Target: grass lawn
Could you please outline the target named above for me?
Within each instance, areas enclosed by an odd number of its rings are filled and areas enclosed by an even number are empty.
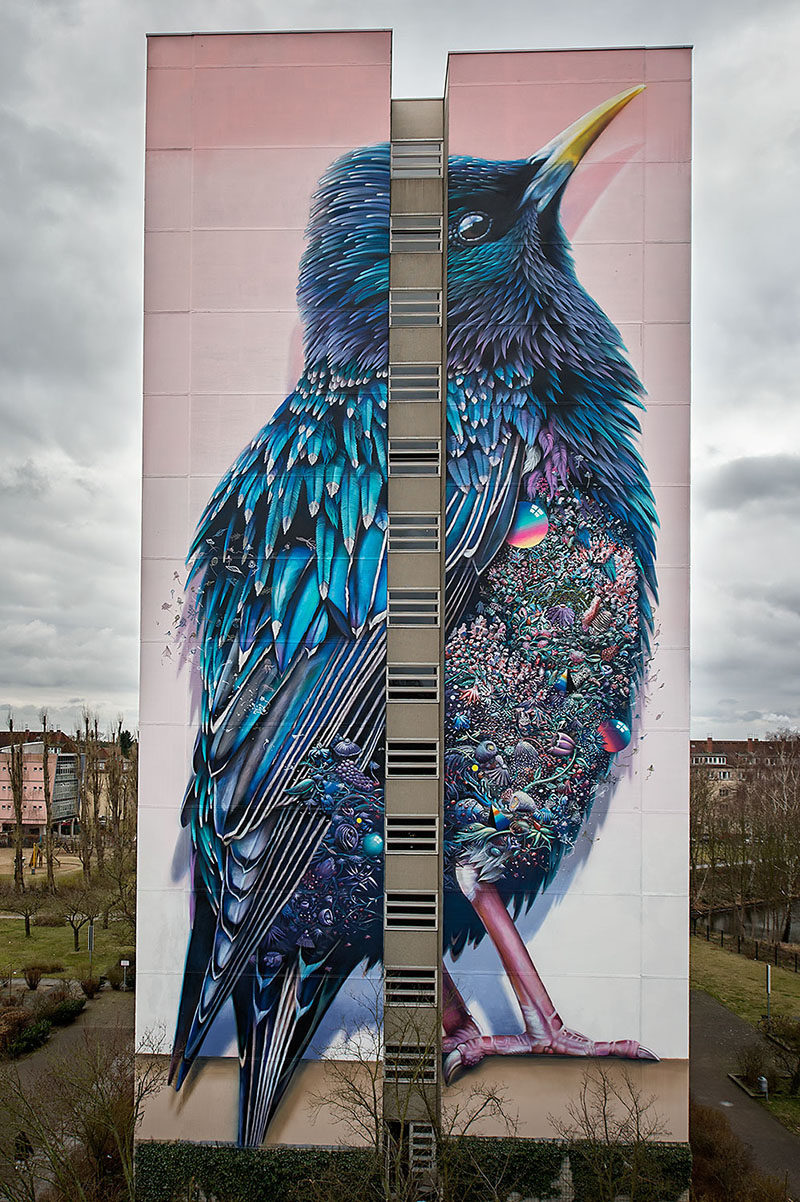
[[[764,963],[749,960],[745,957],[722,949],[700,937],[693,937],[691,941],[691,964],[690,979],[692,987],[704,990],[743,1019],[755,1026],[766,1011],[766,971]],[[771,1009],[773,1013],[800,1014],[800,974],[773,966],[771,974]]]
[[[16,977],[21,978],[23,965],[37,961],[60,962],[64,967],[63,976],[78,978],[89,976],[89,954],[87,950],[88,927],[84,924],[79,933],[80,952],[74,953],[73,929],[66,924],[62,927],[32,927],[31,938],[25,938],[23,919],[15,917],[0,917],[0,974],[5,976],[10,966]],[[128,926],[112,922],[104,931],[98,921],[95,925],[95,946],[93,960],[93,971],[95,975],[105,972],[110,965],[122,958],[123,949],[132,951],[132,939]]]
[[[795,1134],[800,1136],[800,1097],[791,1098],[780,1095],[776,1097],[771,1097],[769,1103],[764,1103],[769,1111],[787,1128]]]
[[[701,989],[713,996],[729,1009],[756,1028],[761,1016],[766,1012],[765,965],[721,948],[699,937],[690,939],[691,951],[690,981],[693,988]],[[771,978],[771,1013],[800,1014],[800,974],[772,966]],[[800,1099],[779,1095],[771,1097],[769,1103],[761,1102],[789,1130],[800,1136]],[[754,1042],[758,1041],[758,1032],[754,1029]]]

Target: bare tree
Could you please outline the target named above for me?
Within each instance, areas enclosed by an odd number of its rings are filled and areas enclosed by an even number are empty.
[[[723,797],[711,785],[708,768],[693,767],[691,777],[691,889],[694,908],[725,904],[733,909],[736,933],[743,932],[748,904],[759,903],[765,910],[765,936],[786,942],[790,935],[792,902],[800,890],[800,735],[795,731],[780,731],[772,734],[737,767],[741,778],[733,794]]]
[[[89,743],[89,729],[90,715],[88,710],[83,711],[83,726],[77,726],[75,739],[78,750],[79,772],[79,831],[78,852],[82,867],[84,880],[87,885],[91,878],[93,841],[93,830],[91,800],[88,782],[90,756]]]
[[[98,868],[102,872],[104,865],[104,845],[100,811],[103,786],[103,777],[102,748],[99,740],[97,715],[85,710],[83,716],[84,724],[86,764],[85,769],[85,780],[91,804],[90,816],[92,835]]]
[[[54,894],[56,890],[54,868],[54,861],[52,801],[52,796],[49,771],[49,746],[48,717],[47,710],[43,708],[40,712],[42,727],[42,742],[43,746],[42,759],[43,783],[46,822],[45,829],[45,856],[47,889]]]
[[[756,825],[752,798],[745,786],[740,786],[725,806],[717,802],[718,813],[717,826],[723,851],[721,874],[725,887],[725,899],[733,906],[736,934],[743,931],[746,904],[753,899],[757,860],[761,850],[759,842],[754,836]]]
[[[127,759],[122,752],[120,739],[121,719],[105,764],[108,805],[107,842],[102,880],[108,894],[109,910],[113,910],[118,918],[128,924],[131,934],[135,936],[136,894],[136,826],[137,747],[132,743]],[[108,911],[104,915],[104,925],[107,925]]]
[[[783,1070],[788,1080],[788,1092],[791,1097],[796,1097],[800,1091],[800,1017],[781,1014],[775,1014],[768,1018],[764,1016],[759,1025],[761,1030],[770,1041],[770,1053]]]
[[[86,1031],[82,1041],[63,1058],[49,1057],[46,1070],[38,1081],[23,1080],[14,1066],[0,1074],[0,1196],[12,1202],[30,1202],[45,1195],[53,1202],[134,1202],[133,1141],[148,1098],[163,1088],[164,1069],[158,1055],[162,1039],[148,1038],[138,1050],[146,1055],[135,1065],[133,1040],[129,1032],[104,1029],[102,1041]]]
[[[101,890],[91,885],[84,885],[61,890],[59,894],[60,908],[66,921],[73,931],[75,953],[80,950],[79,933],[82,927],[95,919],[102,913],[105,902],[105,898]]]
[[[699,766],[692,766],[690,773],[690,883],[692,908],[696,909],[705,905],[714,906],[720,860],[720,846],[715,799],[706,770]]]
[[[24,892],[19,892],[15,888],[7,886],[0,886],[0,907],[5,910],[24,918],[26,939],[31,937],[31,919],[44,908],[48,896],[43,888],[29,885]]]
[[[23,845],[24,839],[23,816],[24,792],[24,754],[22,744],[14,735],[13,716],[9,712],[8,727],[10,733],[9,748],[9,774],[14,815],[14,887],[19,893],[25,890],[23,859]]]
[[[758,891],[768,908],[772,936],[777,940],[789,941],[792,903],[800,888],[800,737],[797,732],[784,730],[771,734],[766,760],[755,767],[748,787],[754,818],[753,853]]]
[[[667,1134],[664,1122],[654,1109],[655,1098],[644,1097],[625,1067],[600,1065],[586,1069],[577,1098],[567,1105],[567,1120],[549,1115],[549,1120],[557,1134],[569,1147],[573,1170],[585,1178],[586,1196],[597,1202],[613,1202],[622,1193],[631,1202],[652,1198],[662,1179],[657,1159],[652,1155],[652,1145]]]
[[[326,1086],[310,1097],[311,1114],[324,1114],[344,1129],[347,1143],[371,1147],[373,1155],[361,1197],[396,1202],[414,1202],[422,1196],[435,1196],[443,1202],[454,1202],[463,1195],[463,1181],[480,1182],[486,1202],[504,1201],[510,1189],[496,1163],[490,1176],[480,1153],[465,1137],[479,1132],[482,1122],[491,1122],[495,1130],[499,1125],[507,1136],[516,1133],[516,1119],[503,1090],[485,1082],[458,1091],[443,1103],[435,1083],[440,1057],[437,1030],[420,1010],[392,1011],[387,1031],[380,984],[376,982],[375,995],[363,1006],[332,1057],[325,1060]],[[422,1135],[431,1160],[415,1161],[415,1148]],[[387,1056],[386,1039],[393,1050],[403,1049],[399,1063]],[[316,1182],[320,1198],[328,1197],[329,1182]],[[355,1200],[355,1185],[349,1182],[349,1196]]]

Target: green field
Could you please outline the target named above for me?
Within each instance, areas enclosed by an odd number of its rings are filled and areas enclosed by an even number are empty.
[[[720,948],[700,937],[691,938],[691,969],[690,978],[692,987],[704,990],[755,1027],[766,1010],[765,965]],[[771,1007],[773,1013],[800,1014],[800,974],[773,966],[771,973],[772,986]]]
[[[10,967],[17,978],[22,978],[22,969],[27,963],[39,961],[59,962],[65,967],[62,975],[79,979],[89,975],[89,954],[87,950],[87,925],[79,931],[80,952],[74,953],[73,931],[67,924],[62,927],[32,927],[31,938],[25,938],[23,919],[0,915],[0,975],[6,976]],[[132,941],[128,926],[112,922],[105,931],[98,921],[95,925],[95,946],[93,960],[93,975],[104,973],[111,964],[119,961],[125,951],[132,953]]]
[[[690,979],[692,988],[703,989],[755,1028],[766,1010],[765,965],[721,948],[701,938],[691,938],[691,964]],[[800,974],[772,966],[771,975],[771,1013],[800,1014]],[[771,1098],[768,1103],[762,1102],[783,1125],[800,1136],[800,1099],[780,1094]],[[758,1032],[754,1029],[754,1043],[758,1038]]]

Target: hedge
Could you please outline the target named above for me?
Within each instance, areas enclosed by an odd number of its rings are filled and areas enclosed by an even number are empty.
[[[635,1184],[635,1202],[674,1202],[689,1189],[691,1181],[692,1155],[688,1144],[651,1143],[638,1146],[635,1162],[630,1150],[623,1148],[606,1148],[606,1180],[613,1180],[613,1190],[621,1195],[632,1193]],[[571,1146],[569,1152],[575,1198],[592,1197],[592,1185],[596,1183],[597,1147],[587,1151],[588,1145],[578,1143]],[[636,1165],[636,1176],[631,1180],[631,1163]]]
[[[266,1149],[242,1149],[230,1144],[214,1145],[183,1142],[141,1142],[136,1149],[136,1202],[183,1202],[188,1198],[203,1197],[209,1202],[306,1202],[309,1196],[308,1182],[331,1182],[331,1197],[340,1202],[365,1196],[370,1182],[377,1179],[374,1156],[369,1149],[349,1149],[337,1150],[285,1147]],[[196,1192],[188,1194],[190,1185]]]
[[[212,1202],[308,1202],[309,1198],[334,1202],[359,1202],[380,1197],[378,1166],[371,1150],[280,1147],[265,1149],[241,1149],[231,1145],[153,1142],[141,1142],[136,1151],[136,1202],[192,1202],[199,1198]],[[513,1138],[467,1137],[452,1141],[439,1164],[447,1181],[447,1195],[463,1202],[485,1202],[487,1177],[502,1198],[516,1191],[524,1199],[551,1195],[568,1151],[576,1199],[592,1197],[592,1159],[582,1153],[581,1146]],[[691,1175],[691,1153],[687,1144],[652,1144],[645,1152],[645,1177],[654,1183],[649,1187],[637,1186],[636,1202],[676,1202],[689,1187]],[[628,1157],[623,1148],[612,1152],[622,1194]],[[475,1174],[475,1165],[480,1164],[481,1178]]]

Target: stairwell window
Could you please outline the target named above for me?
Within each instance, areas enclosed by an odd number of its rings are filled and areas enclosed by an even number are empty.
[[[390,290],[389,317],[391,327],[428,327],[441,325],[441,291],[436,289],[422,288],[396,288]]]
[[[427,1006],[435,1006],[437,999],[437,972],[436,968],[420,967],[387,967],[385,974],[385,1001],[387,1005],[408,1007]]]
[[[386,1120],[384,1124],[386,1173],[397,1197],[407,1196],[408,1173],[423,1179],[436,1171],[436,1134],[431,1123],[415,1122],[404,1123],[397,1120]],[[420,1197],[437,1197],[438,1192],[417,1182],[416,1187]]]
[[[439,664],[390,664],[387,669],[387,702],[437,702],[439,698]]]
[[[442,178],[443,144],[441,140],[402,139],[391,142],[391,166],[390,173],[392,178]]]
[[[436,1048],[420,1044],[387,1042],[384,1051],[384,1067],[386,1079],[395,1083],[435,1084],[437,1077],[437,1055]]]
[[[386,778],[405,779],[435,779],[439,772],[439,740],[388,739],[386,746]]]
[[[439,402],[441,393],[441,367],[439,363],[399,363],[389,365],[389,402]]]
[[[389,551],[394,553],[403,552],[440,552],[440,515],[436,513],[403,513],[389,512]]]
[[[439,439],[411,437],[389,438],[389,474],[395,476],[438,476],[440,472],[441,451]]]
[[[438,214],[400,214],[391,216],[390,241],[390,252],[395,253],[440,253],[442,248],[442,217]]]
[[[436,1138],[434,1128],[430,1123],[418,1122],[410,1122],[409,1127],[409,1158],[410,1168],[413,1173],[431,1173],[436,1171]]]
[[[390,588],[388,592],[388,624],[392,627],[438,627],[440,619],[440,590],[430,589]]]
[[[430,930],[438,929],[438,894],[432,891],[413,891],[391,890],[385,894],[385,929]]]
[[[435,854],[438,850],[438,819],[436,815],[426,814],[406,815],[386,815],[386,852],[393,854]]]

